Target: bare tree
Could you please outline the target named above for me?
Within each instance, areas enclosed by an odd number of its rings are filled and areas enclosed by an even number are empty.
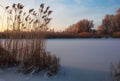
[[[115,15],[106,15],[102,21],[102,29],[104,32],[104,34],[112,34],[114,32],[119,32],[120,30],[120,9],[118,9]]]
[[[90,32],[92,29],[94,25],[92,20],[84,19],[82,20],[81,20],[75,24],[72,25],[65,30],[68,32],[72,32],[76,33],[85,32]]]

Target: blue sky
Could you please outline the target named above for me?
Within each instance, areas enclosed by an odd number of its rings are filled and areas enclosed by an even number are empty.
[[[26,6],[26,8],[38,8],[40,3],[45,3],[47,7],[48,6],[51,6],[51,8],[53,11],[53,13],[51,17],[53,18],[53,19],[50,25],[52,27],[50,28],[55,28],[55,30],[63,30],[68,27],[68,26],[77,22],[80,20],[85,19],[94,20],[95,28],[99,25],[101,24],[101,20],[104,18],[105,14],[115,14],[116,11],[119,7],[120,9],[120,0],[0,0],[0,4],[5,5],[3,6],[9,5],[13,3],[17,3],[20,2]]]

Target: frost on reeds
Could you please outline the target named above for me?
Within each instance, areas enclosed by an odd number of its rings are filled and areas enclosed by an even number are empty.
[[[19,4],[14,4],[11,6],[7,6],[5,7],[5,11],[7,14],[7,21],[9,21],[7,24],[7,30],[6,35],[10,37],[9,38],[2,40],[0,40],[0,67],[4,67],[19,66],[19,68],[18,72],[25,74],[32,73],[37,73],[44,70],[45,71],[47,71],[48,76],[50,76],[54,74],[59,70],[60,64],[59,65],[60,61],[59,58],[54,55],[51,55],[50,52],[47,52],[45,42],[44,36],[40,33],[38,32],[47,31],[49,26],[47,25],[50,23],[51,19],[49,17],[52,12],[52,11],[48,9],[51,7],[45,7],[44,4],[41,4],[39,10],[39,12],[36,12],[35,9],[30,9],[28,13],[23,11],[24,7],[21,3],[17,3]],[[27,31],[27,33],[25,35],[23,31]],[[23,34],[24,35],[24,39],[21,38],[23,38]],[[11,22],[13,23],[8,23]]]

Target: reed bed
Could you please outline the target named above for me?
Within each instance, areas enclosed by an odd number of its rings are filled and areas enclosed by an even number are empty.
[[[48,76],[52,76],[54,74],[58,72],[60,65],[60,59],[46,50],[46,45],[44,37],[45,36],[41,33],[38,32],[47,31],[48,27],[48,25],[51,19],[50,20],[49,15],[53,12],[49,10],[49,5],[45,10],[44,4],[41,4],[39,9],[39,13],[37,13],[33,10],[35,9],[30,9],[28,14],[25,17],[25,13],[21,11],[23,11],[24,6],[22,4],[18,3],[19,4],[13,4],[12,7],[12,11],[10,8],[9,10],[10,6],[6,6],[6,10],[8,14],[8,18],[9,16],[11,20],[7,20],[9,21],[13,21],[12,25],[12,29],[11,32],[7,31],[6,30],[6,39],[2,40],[0,40],[0,68],[5,68],[17,66],[19,67],[18,72],[25,74],[33,73],[31,74],[37,73],[44,70],[46,71]],[[23,29],[27,30],[28,33],[22,33],[24,32]],[[7,30],[10,28],[9,25],[9,23],[7,23],[8,25]],[[23,14],[21,17],[22,12]],[[15,17],[11,17],[14,16],[15,14]],[[31,29],[32,27],[32,31]],[[24,40],[23,38],[24,36]]]
[[[41,72],[39,71],[45,70],[53,74],[53,73],[57,73],[57,70],[58,72],[60,66],[59,61],[60,63],[59,57],[58,59],[55,55],[51,55],[49,51],[48,53],[45,49],[46,49],[45,41],[42,39],[26,39],[28,40],[24,39],[11,39],[7,40],[4,40],[0,46],[0,67],[3,68],[3,67],[5,68],[13,66],[18,66],[20,67],[19,72],[24,73],[22,74],[34,73]]]

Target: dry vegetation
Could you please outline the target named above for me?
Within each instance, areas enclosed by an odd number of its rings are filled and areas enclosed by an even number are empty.
[[[65,31],[66,32],[77,34],[80,38],[92,38],[92,37],[96,38],[105,37],[109,37],[120,38],[120,33],[119,35],[120,29],[120,9],[118,9],[116,13],[111,15],[107,14],[102,21],[102,24],[101,25],[96,28],[98,29],[92,29],[94,25],[93,22],[93,21],[86,19],[81,20],[78,22],[74,24],[69,26]]]
[[[83,33],[79,33],[79,36],[82,38],[90,38],[94,35],[92,33],[86,32],[81,32]]]
[[[114,32],[112,35],[112,37],[116,38],[120,38],[120,32]]]
[[[59,70],[60,64],[59,65],[60,61],[59,58],[54,55],[51,55],[48,51],[47,53],[44,37],[42,34],[38,33],[38,29],[40,31],[47,31],[49,22],[50,22],[51,18],[49,18],[49,16],[52,12],[52,11],[48,9],[50,8],[49,6],[45,8],[44,4],[41,4],[39,10],[39,12],[37,12],[33,9],[30,9],[28,13],[24,12],[23,11],[24,7],[22,4],[18,3],[19,4],[14,4],[11,6],[7,6],[5,11],[7,14],[7,22],[8,20],[7,26],[7,30],[11,30],[9,33],[8,31],[4,34],[6,34],[7,38],[3,40],[0,40],[0,68],[6,68],[15,66],[19,66],[20,67],[18,71],[24,74],[31,73],[37,73],[43,70],[46,70],[48,76],[50,76],[54,74]],[[24,30],[26,30],[30,33],[25,33]],[[24,39],[22,39],[20,38],[24,37]],[[13,23],[10,23],[11,22]]]
[[[112,64],[111,67],[111,75],[113,79],[113,81],[120,81],[120,62],[116,64]]]
[[[84,19],[82,20],[81,20],[75,24],[72,25],[68,27],[65,31],[68,32],[77,33],[86,32],[90,32],[92,29],[94,25],[92,20]]]

